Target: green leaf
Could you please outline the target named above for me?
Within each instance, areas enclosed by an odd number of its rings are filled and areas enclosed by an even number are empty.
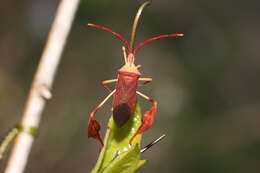
[[[139,162],[144,162],[140,161],[140,148],[138,144],[133,147],[126,152],[124,152],[121,154],[116,158],[108,164],[108,166],[104,168],[105,169],[100,172],[105,173],[117,173],[115,172],[129,173],[134,172],[136,169],[138,165],[139,167]]]
[[[99,158],[95,167],[91,173],[120,173],[125,172],[129,173],[133,172],[145,163],[145,160],[140,160],[140,149],[141,135],[136,136],[132,143],[132,146],[130,146],[129,142],[131,138],[138,129],[142,122],[141,119],[141,114],[140,107],[138,103],[136,103],[133,113],[127,123],[120,128],[116,125],[114,121],[112,115],[109,121],[104,143],[104,147],[101,152]]]

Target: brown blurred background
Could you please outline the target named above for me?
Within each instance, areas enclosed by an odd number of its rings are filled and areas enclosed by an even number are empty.
[[[179,33],[185,33],[185,38],[170,38],[158,40],[148,44],[141,48],[136,57],[136,63],[144,65],[141,71],[144,77],[153,77],[153,83],[139,89],[158,101],[159,107],[154,125],[143,136],[142,144],[145,145],[162,134],[166,134],[167,138],[141,156],[149,161],[137,172],[150,173],[154,172],[195,173],[228,173],[232,172],[241,173],[247,172],[256,173],[260,171],[260,132],[259,128],[260,96],[260,82],[259,78],[260,66],[260,25],[259,21],[260,15],[260,1],[226,0],[174,0],[154,0],[152,5],[145,9],[137,33],[136,44],[158,34]],[[109,27],[129,39],[133,20],[137,10],[143,1],[101,0],[82,0],[70,34],[54,84],[53,97],[48,103],[44,112],[39,134],[34,144],[25,173],[67,173],[71,172],[80,173],[89,172],[96,162],[99,146],[98,141],[87,139],[87,123],[89,114],[108,93],[101,85],[101,81],[117,77],[116,71],[124,62],[121,50],[122,42],[107,32],[87,27],[87,23],[93,23]],[[4,135],[10,127],[20,120],[31,82],[44,46],[59,0],[31,0],[17,1],[1,1],[0,21],[0,136]],[[96,118],[102,125],[102,135],[104,135],[107,121],[110,115],[111,99],[98,113]],[[143,111],[152,105],[138,97]],[[0,172],[3,171],[7,158],[0,166]]]

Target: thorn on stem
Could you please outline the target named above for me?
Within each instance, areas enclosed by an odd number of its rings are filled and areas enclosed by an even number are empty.
[[[166,135],[164,134],[157,139],[143,148],[139,151],[142,153],[144,152],[154,145],[163,139]]]

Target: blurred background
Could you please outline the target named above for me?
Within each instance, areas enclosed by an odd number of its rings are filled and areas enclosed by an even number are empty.
[[[136,57],[136,63],[144,65],[141,71],[144,77],[153,77],[153,83],[139,89],[159,102],[157,115],[154,124],[143,136],[142,146],[144,146],[165,132],[167,138],[143,154],[142,158],[149,161],[136,172],[142,173],[162,172],[191,173],[242,173],[246,172],[255,173],[260,171],[260,133],[259,129],[260,95],[260,53],[259,48],[260,32],[260,22],[259,1],[227,0],[174,0],[154,0],[152,5],[147,8],[142,15],[137,33],[136,44],[159,34],[180,33],[186,34],[183,38],[167,38],[152,42],[141,48]],[[88,27],[86,23],[92,23],[108,27],[121,34],[129,40],[133,21],[138,8],[145,1],[135,0],[130,1],[114,0],[82,0],[64,51],[62,60],[53,87],[53,97],[47,104],[40,127],[40,132],[34,144],[26,170],[27,173],[43,173],[66,172],[84,173],[89,172],[94,166],[98,156],[99,145],[97,141],[87,138],[87,123],[89,114],[105,97],[109,93],[100,85],[103,80],[116,78],[118,69],[122,66],[124,62],[121,50],[122,42],[107,32]],[[20,120],[33,76],[38,64],[59,0],[32,0],[16,1],[1,1],[0,21],[0,136],[4,135],[8,129]],[[106,129],[106,124],[111,114],[111,107],[112,99],[97,114],[96,118],[102,125],[101,133],[103,137]],[[138,97],[143,111],[151,107],[150,103]],[[0,164],[0,172],[3,172],[7,159]]]

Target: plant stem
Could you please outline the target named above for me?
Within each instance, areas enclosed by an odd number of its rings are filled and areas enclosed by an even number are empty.
[[[21,122],[24,126],[29,127],[38,128],[41,119],[41,115],[45,106],[47,99],[50,99],[51,95],[50,91],[61,57],[62,52],[69,32],[80,0],[62,0],[57,10],[55,18],[51,29],[49,34],[48,39],[41,58],[38,68],[33,80],[22,118]],[[11,153],[11,155],[6,168],[5,173],[22,173],[26,165],[31,148],[34,141],[33,135],[24,132],[18,133],[18,135]]]
[[[138,11],[135,17],[132,29],[132,31],[130,45],[130,52],[133,53],[135,38],[137,28],[140,16],[141,16],[142,12],[146,6],[151,4],[151,2],[149,1],[145,1],[147,2],[144,2],[138,10]]]
[[[15,138],[19,132],[18,128],[16,127],[15,127],[11,129],[4,138],[1,142],[0,145],[0,162],[1,160],[4,156],[4,155],[6,152],[8,148],[8,147],[10,144]]]

